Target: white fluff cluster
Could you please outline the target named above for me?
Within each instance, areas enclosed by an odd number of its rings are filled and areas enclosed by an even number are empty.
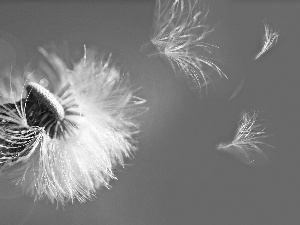
[[[262,48],[259,53],[258,52],[254,59],[256,60],[260,57],[272,47],[276,44],[279,37],[279,29],[275,27],[276,28],[271,27],[265,20],[264,22],[264,26],[265,32],[263,38],[263,43],[264,41]]]
[[[37,199],[47,197],[53,202],[64,204],[75,199],[81,202],[94,197],[97,190],[103,186],[109,188],[109,180],[115,178],[113,170],[117,164],[124,165],[123,157],[129,157],[135,149],[133,135],[139,131],[139,126],[134,118],[144,110],[145,100],[135,96],[126,83],[126,74],[121,74],[119,70],[110,64],[110,58],[106,60],[99,58],[95,52],[91,50],[85,52],[85,56],[77,63],[75,63],[73,69],[68,69],[64,63],[56,54],[47,52],[40,47],[40,51],[49,62],[41,64],[40,68],[28,76],[24,83],[23,77],[15,78],[11,76],[4,77],[0,85],[0,119],[1,123],[0,132],[0,159],[2,176],[13,178],[17,185],[21,185],[24,191],[32,195]],[[56,98],[65,111],[63,119],[58,120],[47,105],[53,96]],[[40,70],[44,72],[49,83],[49,87],[43,87],[39,82],[40,76],[35,74]],[[49,97],[41,95],[42,100],[33,93],[37,92],[44,93],[51,93]]]
[[[167,59],[175,71],[177,66],[183,73],[191,89],[199,93],[202,87],[206,87],[212,83],[211,75],[214,70],[220,77],[227,77],[215,62],[218,60],[213,58],[214,49],[218,48],[218,46],[208,43],[206,39],[210,36],[214,29],[209,26],[206,22],[209,10],[200,7],[200,0],[157,0],[155,9],[154,18],[153,32],[151,36],[151,42],[157,49],[160,55]]]
[[[242,112],[241,117],[239,124],[236,134],[232,142],[228,143],[222,143],[217,146],[218,150],[221,151],[226,152],[232,155],[238,159],[241,163],[248,165],[261,165],[268,162],[270,154],[270,149],[275,147],[265,142],[265,139],[271,136],[266,133],[264,124],[257,120],[258,116],[258,111],[253,111],[252,115],[247,112]]]

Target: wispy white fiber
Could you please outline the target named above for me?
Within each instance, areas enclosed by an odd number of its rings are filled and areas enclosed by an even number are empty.
[[[256,60],[272,47],[275,45],[278,39],[279,35],[279,30],[270,26],[265,20],[264,22],[264,27],[265,31],[264,35],[263,40],[264,43],[262,48],[259,53],[255,56],[255,60]]]
[[[244,112],[241,114],[241,118],[239,124],[236,134],[232,142],[228,143],[222,143],[217,146],[218,150],[231,154],[243,163],[249,165],[257,165],[263,163],[268,162],[270,154],[270,150],[275,147],[265,142],[266,138],[271,137],[265,132],[266,127],[262,122],[257,120],[258,118],[258,112],[253,110],[253,113]]]
[[[212,83],[211,75],[212,71],[217,72],[220,77],[227,77],[215,62],[217,60],[212,57],[213,52],[218,46],[209,43],[205,40],[210,36],[214,29],[207,25],[206,21],[209,11],[203,3],[203,8],[200,7],[200,1],[196,0],[157,0],[156,3],[154,18],[153,32],[151,36],[151,41],[158,51],[158,53],[151,54],[153,55],[159,54],[168,60],[175,72],[178,67],[187,79],[190,88],[195,91],[199,92],[202,87],[207,87],[208,84]]]

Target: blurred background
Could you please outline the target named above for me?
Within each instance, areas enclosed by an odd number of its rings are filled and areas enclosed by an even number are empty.
[[[208,22],[214,25],[219,24],[208,41],[221,47],[217,56],[220,60],[220,66],[229,78],[215,80],[215,89],[211,88],[200,98],[192,93],[184,82],[179,81],[169,65],[160,58],[150,58],[139,51],[142,45],[148,42],[151,30],[155,1],[125,1],[77,1],[64,2],[14,1],[0,3],[0,65],[1,69],[8,65],[21,68],[37,56],[37,47],[53,43],[60,45],[62,50],[69,49],[76,60],[83,55],[83,45],[96,48],[100,52],[113,53],[113,59],[129,71],[134,85],[143,87],[139,94],[148,100],[149,111],[141,117],[142,129],[139,139],[139,149],[133,160],[127,160],[125,169],[119,168],[116,174],[119,180],[110,182],[113,188],[101,190],[95,200],[81,204],[77,202],[67,205],[63,211],[45,200],[36,202],[30,197],[2,193],[0,197],[0,225],[7,225],[135,225],[211,225],[269,225],[300,224],[300,180],[299,121],[299,64],[300,4],[296,1],[254,1],[222,0],[206,1],[210,7]],[[259,108],[264,111],[261,117],[267,121],[268,131],[274,135],[273,143],[276,147],[270,164],[258,167],[246,167],[230,157],[217,153],[216,148],[217,143],[231,141],[235,133],[241,112]],[[252,59],[262,46],[263,24],[264,19],[281,28],[278,43],[257,61]],[[232,100],[228,100],[242,79],[246,79],[240,93]],[[0,184],[0,191],[8,188]]]

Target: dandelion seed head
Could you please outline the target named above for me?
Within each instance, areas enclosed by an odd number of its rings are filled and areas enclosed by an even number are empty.
[[[130,157],[136,149],[134,137],[139,131],[139,124],[135,118],[143,111],[145,100],[135,96],[133,92],[128,85],[127,73],[122,74],[118,68],[111,64],[111,54],[107,60],[98,56],[95,51],[86,49],[83,57],[79,62],[75,63],[73,68],[68,68],[57,55],[40,48],[39,50],[48,63],[39,63],[39,68],[35,71],[22,82],[23,76],[15,80],[19,84],[16,90],[21,95],[13,101],[11,96],[0,103],[0,166],[2,174],[13,180],[17,185],[22,187],[23,191],[33,196],[36,200],[47,198],[52,202],[63,205],[67,202],[77,200],[81,202],[94,199],[98,190],[102,187],[109,187],[109,181],[116,178],[112,170],[119,164],[124,165],[124,157]],[[43,71],[45,78],[49,81],[49,85],[45,86],[41,83],[41,76],[34,74]],[[1,94],[6,92],[0,90]]]

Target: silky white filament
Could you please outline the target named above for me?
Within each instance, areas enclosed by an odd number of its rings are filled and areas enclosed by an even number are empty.
[[[270,137],[265,130],[265,126],[257,120],[258,112],[254,111],[252,115],[250,113],[244,112],[242,113],[241,118],[237,132],[232,142],[230,143],[222,143],[218,145],[217,150],[228,153],[235,157],[243,163],[247,165],[258,165],[263,163],[268,162],[270,154],[270,149],[275,147],[265,142],[264,138]]]
[[[264,35],[263,40],[264,43],[262,48],[259,53],[255,56],[255,60],[256,60],[261,56],[273,46],[275,45],[278,39],[279,35],[279,30],[275,28],[270,27],[270,26],[265,20],[264,23],[264,27],[265,31]]]
[[[157,0],[156,3],[154,18],[154,25],[153,32],[151,36],[151,41],[158,51],[158,55],[164,56],[168,60],[175,72],[177,67],[183,72],[190,88],[198,93],[202,87],[207,87],[208,84],[212,83],[211,75],[212,71],[217,72],[220,77],[227,77],[215,62],[212,56],[214,49],[219,48],[218,46],[206,42],[207,37],[210,36],[214,29],[205,23],[208,15],[209,10],[204,7],[200,8],[198,0],[165,0],[167,1]],[[155,53],[151,55],[157,55]]]

